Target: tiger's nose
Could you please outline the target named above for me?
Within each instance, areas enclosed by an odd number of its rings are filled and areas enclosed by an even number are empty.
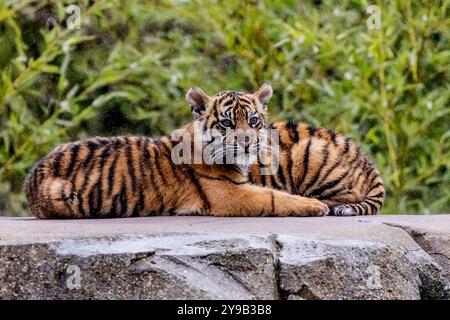
[[[242,141],[240,141],[241,146],[246,147],[246,148],[250,146],[251,142],[251,141],[250,137],[247,136],[243,138]]]

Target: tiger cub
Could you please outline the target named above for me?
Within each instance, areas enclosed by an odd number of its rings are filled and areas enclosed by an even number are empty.
[[[144,216],[161,214],[180,215],[247,216],[322,216],[328,214],[328,206],[317,199],[292,194],[277,189],[296,192],[294,181],[304,180],[306,184],[312,179],[299,179],[292,176],[292,180],[285,180],[285,189],[281,184],[273,188],[250,183],[247,176],[249,165],[255,162],[256,158],[249,155],[260,146],[259,133],[267,129],[267,103],[272,94],[271,86],[263,85],[256,93],[221,92],[209,98],[200,88],[190,89],[186,96],[195,120],[170,134],[159,138],[127,136],[108,138],[98,137],[61,145],[36,164],[27,177],[24,187],[31,212],[38,218],[98,218]],[[333,181],[335,174],[330,174],[321,184],[325,195],[328,181]],[[240,139],[232,132],[241,130],[246,132],[245,139]],[[339,136],[335,141],[339,146],[343,138]],[[299,140],[297,149],[301,152],[302,144]],[[316,148],[310,147],[312,156]],[[290,159],[297,161],[297,154]],[[292,173],[298,172],[291,165]],[[312,190],[319,188],[316,182]],[[212,152],[207,152],[212,145]],[[360,188],[362,193],[367,188]]]

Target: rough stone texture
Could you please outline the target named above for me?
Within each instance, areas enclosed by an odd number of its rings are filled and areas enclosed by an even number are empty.
[[[0,218],[0,299],[253,299],[450,299],[449,262],[450,215],[405,217],[404,216],[296,218],[223,218],[201,217],[158,217],[104,220],[37,220],[29,218]]]
[[[385,224],[401,228],[407,232],[430,256],[446,270],[450,271],[450,220],[445,217],[423,216],[419,217],[415,216],[384,216],[379,219],[385,223]],[[448,278],[450,281],[450,273],[448,271]]]

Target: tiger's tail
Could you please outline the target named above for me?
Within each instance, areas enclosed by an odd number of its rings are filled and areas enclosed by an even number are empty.
[[[365,197],[362,201],[358,203],[340,204],[333,206],[331,206],[330,215],[341,216],[371,215],[375,215],[379,214],[383,205],[385,197],[385,191],[384,187],[383,182],[379,174],[378,175],[371,184]]]

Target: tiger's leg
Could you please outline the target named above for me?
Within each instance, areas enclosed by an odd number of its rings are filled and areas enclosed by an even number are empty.
[[[249,184],[243,184],[237,185],[226,182],[203,179],[201,181],[204,187],[205,193],[210,205],[210,214],[216,216],[322,216],[328,214],[328,206],[316,199],[293,195],[283,192]]]
[[[336,201],[332,201],[324,200],[323,202],[327,204],[330,209],[330,215],[339,216],[355,216],[359,215],[356,208],[360,204],[356,203],[348,203]]]
[[[353,190],[347,190],[336,196],[330,199],[322,199],[318,197],[321,201],[329,206],[330,210],[330,215],[341,216],[373,215],[379,214],[384,201],[385,191],[380,177],[377,177],[371,185],[369,190],[365,196],[361,195],[361,192],[357,192]]]
[[[379,214],[381,205],[380,202],[374,202],[378,199],[367,198],[363,200],[358,202],[347,202],[331,201],[321,200],[329,206],[330,210],[330,215],[339,216],[347,216],[370,215],[375,215]]]

